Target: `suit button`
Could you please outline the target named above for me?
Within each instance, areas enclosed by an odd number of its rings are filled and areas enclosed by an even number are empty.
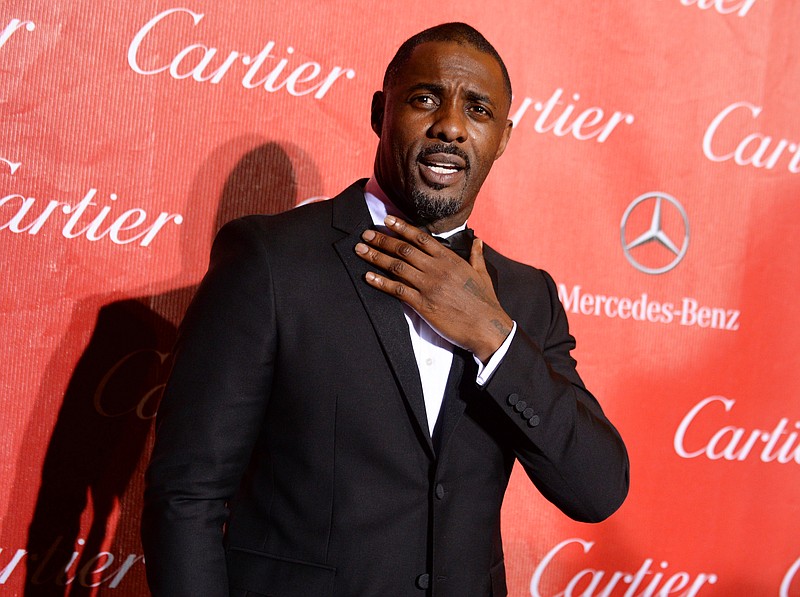
[[[528,420],[528,424],[530,427],[534,427],[540,424],[540,418],[538,415],[534,415],[529,419]]]
[[[513,393],[508,396],[507,401],[510,406],[512,406],[516,405],[519,400],[519,395],[515,393]]]
[[[527,405],[526,401],[522,400],[520,400],[514,405],[514,409],[519,413],[521,413],[526,409]]]
[[[529,420],[533,417],[534,413],[534,409],[530,407],[528,407],[523,411],[522,415],[524,419]]]
[[[418,576],[416,580],[416,584],[417,588],[424,590],[429,588],[429,578],[430,580],[429,574],[425,573]]]
[[[444,488],[442,484],[437,484],[435,489],[435,493],[436,497],[440,500],[444,498],[445,492]]]

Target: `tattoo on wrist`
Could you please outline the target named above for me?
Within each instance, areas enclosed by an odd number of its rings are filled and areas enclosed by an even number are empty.
[[[505,325],[498,319],[493,319],[491,323],[497,330],[505,336],[508,336],[512,328],[509,328]]]

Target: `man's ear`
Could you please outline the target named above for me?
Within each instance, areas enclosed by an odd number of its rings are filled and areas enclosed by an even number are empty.
[[[379,138],[381,137],[385,103],[385,97],[383,91],[376,91],[373,95],[371,107],[371,125],[372,129]]]
[[[494,158],[495,160],[499,158],[504,152],[511,135],[513,128],[513,123],[510,119],[506,121],[506,125],[502,135],[501,141],[498,147],[498,149]]]

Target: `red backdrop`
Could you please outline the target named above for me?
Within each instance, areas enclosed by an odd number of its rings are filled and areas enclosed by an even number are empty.
[[[592,527],[569,521],[515,475],[503,510],[510,592],[514,596],[800,595],[800,415],[798,281],[800,274],[800,121],[796,106],[800,85],[797,45],[800,4],[786,0],[646,0],[638,2],[517,2],[504,7],[468,0],[442,6],[424,2],[227,2],[150,0],[146,2],[7,0],[0,7],[0,268],[3,342],[0,346],[3,431],[0,437],[0,588],[9,594],[64,594],[142,595],[146,592],[138,531],[143,472],[150,446],[152,424],[176,326],[205,268],[212,237],[220,223],[243,213],[278,211],[312,198],[332,195],[357,178],[369,175],[376,141],[368,125],[370,100],[398,43],[424,27],[451,20],[468,21],[484,33],[505,57],[515,89],[512,142],[486,183],[471,223],[486,241],[513,258],[545,268],[555,276],[577,340],[580,371],[626,439],[632,462],[632,494],[610,521]],[[75,550],[67,568],[53,566],[58,549]]]

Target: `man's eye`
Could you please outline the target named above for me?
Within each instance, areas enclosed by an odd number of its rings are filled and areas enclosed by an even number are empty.
[[[428,95],[422,96],[417,96],[411,100],[414,103],[429,106],[435,104],[434,98]]]
[[[479,105],[474,105],[470,107],[470,111],[478,115],[483,116],[491,116],[491,112],[483,106]]]

